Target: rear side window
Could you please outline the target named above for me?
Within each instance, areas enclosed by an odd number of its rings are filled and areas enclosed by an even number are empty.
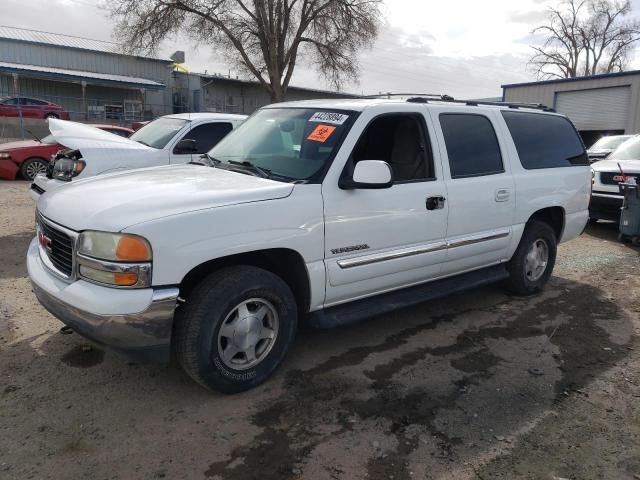
[[[545,114],[502,111],[503,115],[516,147],[522,166],[526,169],[537,169],[563,167],[581,165],[589,165],[588,157],[578,133],[568,119],[558,116]]]
[[[475,114],[441,114],[439,118],[445,141],[452,178],[461,178],[501,173],[504,171],[499,144],[493,126],[487,117]]]
[[[191,139],[196,141],[197,154],[202,154],[207,152],[213,148],[217,143],[233,129],[232,125],[229,123],[223,122],[225,123],[210,123],[197,126],[184,136],[183,139]]]

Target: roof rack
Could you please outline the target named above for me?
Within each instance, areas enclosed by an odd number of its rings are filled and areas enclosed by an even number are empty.
[[[469,106],[477,106],[482,105],[507,107],[513,109],[525,108],[530,109],[536,109],[548,112],[555,112],[554,109],[539,103],[511,102],[496,102],[486,101],[464,100],[455,100],[452,96],[445,94],[411,93],[393,93],[389,92],[357,97],[364,99],[386,98],[397,97],[410,97],[405,101],[413,103],[428,103],[431,101],[447,102],[459,104],[463,104]]]
[[[521,108],[536,109],[548,112],[554,112],[555,110],[542,104],[538,103],[510,102],[494,102],[486,101],[464,100],[456,100],[452,97],[448,95],[419,95],[407,99],[407,102],[418,103],[429,103],[429,101],[440,101],[466,105],[471,106],[485,105],[490,106],[501,106],[516,109]]]

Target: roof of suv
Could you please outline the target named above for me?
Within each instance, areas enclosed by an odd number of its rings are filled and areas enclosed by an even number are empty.
[[[170,118],[188,120],[194,121],[215,120],[243,120],[247,118],[247,116],[238,114],[232,114],[213,112],[202,112],[200,113],[189,113],[173,114],[165,115],[164,118]]]
[[[280,108],[278,107],[303,108],[334,109],[343,110],[362,111],[369,107],[378,105],[389,104],[407,105],[408,101],[400,99],[368,98],[364,99],[338,99],[332,100],[326,99],[308,100],[287,102],[269,105],[267,108]],[[415,102],[416,105],[444,105],[453,107],[470,106],[475,106],[482,108],[509,109],[509,105],[497,103],[495,104],[476,102],[472,100],[450,101],[425,97],[427,102],[423,103]],[[533,106],[528,107],[522,104],[516,108],[531,111],[543,112],[542,108],[537,108]],[[420,97],[420,95],[413,95],[409,97]],[[547,111],[553,113],[549,108]]]

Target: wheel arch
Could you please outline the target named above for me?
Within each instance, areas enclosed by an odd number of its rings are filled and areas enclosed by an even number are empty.
[[[285,248],[273,248],[241,253],[209,260],[191,269],[185,276],[179,285],[180,297],[188,301],[189,294],[197,284],[210,274],[222,268],[243,265],[254,266],[269,271],[283,279],[293,293],[297,303],[299,312],[308,313],[311,299],[311,289],[309,275],[303,257],[296,250]]]
[[[565,216],[566,214],[564,208],[559,206],[553,206],[540,209],[533,213],[529,218],[527,224],[534,220],[540,221],[548,224],[554,231],[558,243],[560,242],[564,231],[565,223]]]

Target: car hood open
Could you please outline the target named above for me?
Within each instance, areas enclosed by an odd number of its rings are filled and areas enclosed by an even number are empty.
[[[71,149],[82,149],[87,147],[100,148],[132,149],[141,151],[154,149],[129,139],[88,125],[75,122],[56,119],[49,119],[49,130],[57,142]]]
[[[640,173],[640,160],[615,160],[605,159],[592,164],[593,169],[598,172],[602,171],[611,172],[619,172],[620,166],[625,173]]]
[[[290,184],[200,165],[187,164],[134,170],[89,178],[72,182],[42,196],[38,201],[38,209],[41,214],[53,221],[76,231],[87,230],[119,231],[136,224],[168,216],[199,210],[214,208],[237,204],[283,198],[291,194],[294,186]]]

